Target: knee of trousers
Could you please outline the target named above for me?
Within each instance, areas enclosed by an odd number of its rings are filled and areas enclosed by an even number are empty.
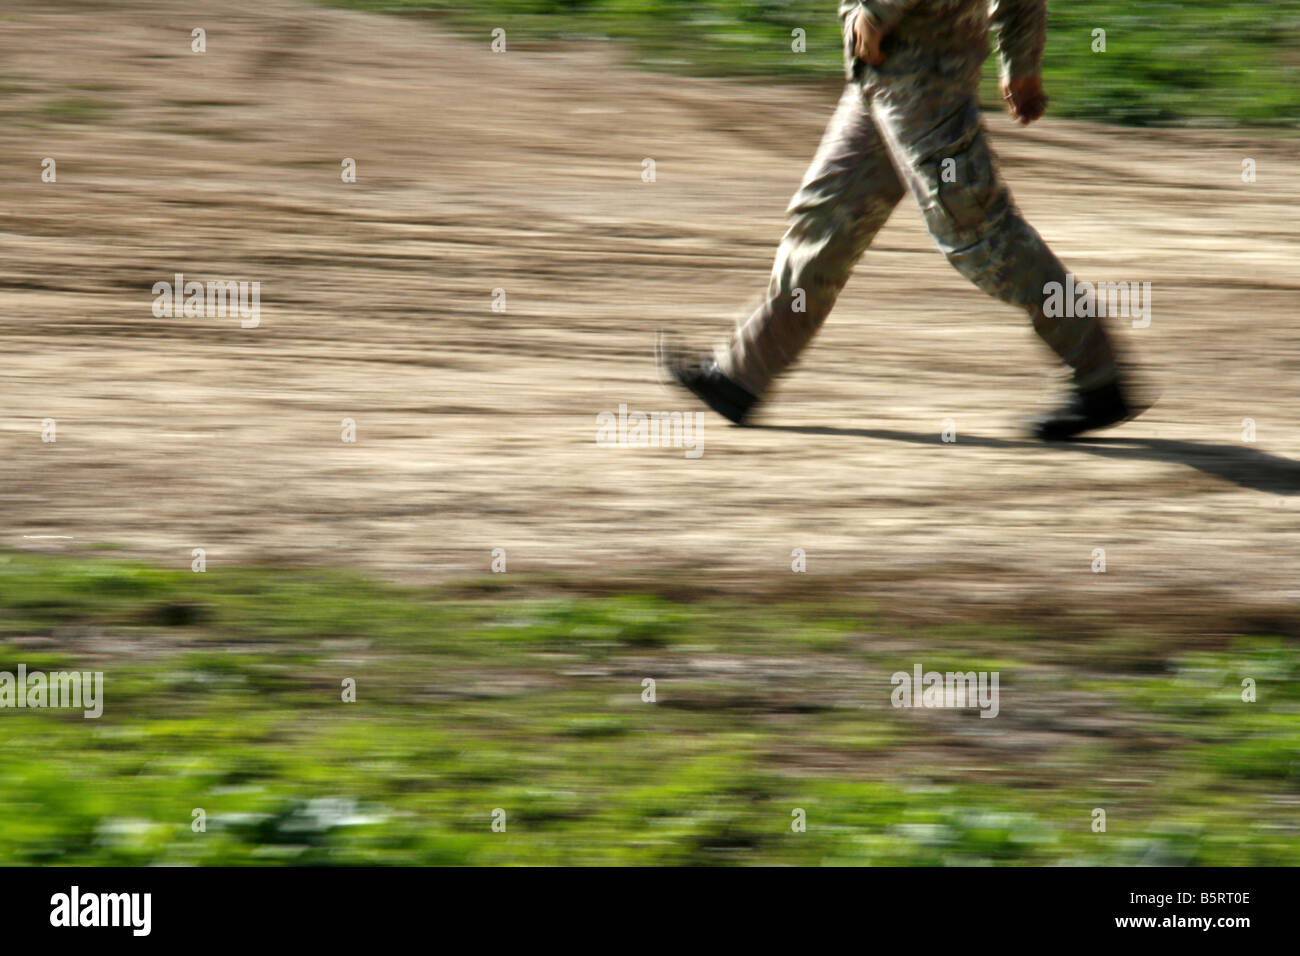
[[[771,276],[769,295],[790,295],[801,289],[808,298],[833,297],[847,280],[860,253],[842,225],[819,219],[814,222],[794,221],[781,242]]]
[[[982,229],[956,237],[960,245],[935,236],[950,264],[961,274],[984,292],[1003,301],[1026,309],[1033,317],[1041,313],[1048,283],[1065,281],[1064,267],[1039,236],[1012,208],[1008,207],[996,218],[984,224]]]
[[[1048,263],[1040,258],[1031,244],[1025,241],[1008,217],[1004,216],[990,224],[973,240],[957,245],[939,235],[935,237],[949,262],[958,272],[984,292],[1002,300],[1027,308],[1043,300],[1042,286],[1047,281]],[[961,236],[961,240],[969,240],[970,236]]]

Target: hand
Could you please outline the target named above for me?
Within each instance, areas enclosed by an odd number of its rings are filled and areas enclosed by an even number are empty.
[[[1002,81],[1002,95],[1011,116],[1022,125],[1027,125],[1042,117],[1046,109],[1048,99],[1043,90],[1040,74]]]
[[[884,36],[882,32],[873,27],[864,9],[859,7],[853,26],[854,36],[854,51],[857,58],[873,66],[881,66],[886,60],[880,48]]]

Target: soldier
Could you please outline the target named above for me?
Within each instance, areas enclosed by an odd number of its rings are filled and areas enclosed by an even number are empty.
[[[1061,439],[1125,421],[1137,413],[1125,397],[1112,344],[1103,325],[1093,316],[1049,315],[1044,307],[1046,284],[1066,281],[1064,267],[1020,213],[998,174],[980,117],[976,93],[982,63],[987,58],[989,21],[998,29],[1003,96],[1013,118],[1026,125],[1041,117],[1047,104],[1039,76],[1047,19],[1046,0],[986,0],[843,0],[840,6],[848,83],[815,157],[788,210],[789,227],[778,249],[766,300],[737,331],[728,349],[693,360],[674,349],[660,356],[670,374],[721,415],[741,425],[774,377],[790,366],[817,332],[857,262],[909,187],[933,237],[951,264],[984,292],[1026,310],[1037,333],[1073,372],[1073,386],[1066,404],[1032,423],[1038,438]]]

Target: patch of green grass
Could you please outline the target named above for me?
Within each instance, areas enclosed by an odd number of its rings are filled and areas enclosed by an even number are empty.
[[[1053,0],[1043,74],[1055,114],[1138,125],[1177,123],[1295,127],[1300,120],[1300,85],[1294,83],[1300,35],[1300,0],[1281,0],[1234,6],[1211,0],[1134,4],[1121,0]],[[493,28],[505,28],[508,45],[518,49],[545,43],[597,44],[617,41],[637,66],[674,72],[834,81],[842,75],[839,23],[831,0],[481,0],[471,5],[460,0],[322,0],[333,5],[430,18],[488,43]],[[794,30],[805,30],[806,53],[792,50]],[[1001,106],[994,82],[983,87],[987,104]],[[1105,30],[1105,52],[1094,52],[1094,30]]]
[[[144,864],[1276,864],[1300,864],[1296,808],[1300,663],[1293,636],[1241,636],[1209,649],[1181,649],[1169,638],[1159,667],[1096,669],[1093,647],[1138,640],[1135,622],[1062,641],[1020,615],[1015,625],[926,626],[921,617],[893,624],[868,597],[753,602],[746,596],[666,597],[644,590],[594,596],[513,575],[418,590],[334,571],[281,569],[164,570],[124,560],[0,554],[0,669],[103,671],[103,716],[86,720],[78,710],[0,708],[0,864]],[[1000,670],[1000,714],[891,708],[889,676],[918,662],[927,670]],[[1092,809],[1107,809],[1107,832],[1091,832]],[[1256,701],[1240,699],[1245,677],[1256,680]],[[505,811],[506,832],[491,829],[496,810]]]

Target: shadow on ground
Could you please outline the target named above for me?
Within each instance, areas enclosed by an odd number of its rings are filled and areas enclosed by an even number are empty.
[[[1088,438],[1069,442],[1053,443],[1052,447],[1111,458],[1175,462],[1223,479],[1242,487],[1275,494],[1292,495],[1300,492],[1300,463],[1278,456],[1243,446],[1163,439]],[[824,426],[758,425],[753,427],[803,434],[853,437],[936,445],[938,441],[936,434],[887,429],[839,428]],[[1039,441],[990,438],[963,434],[960,443],[987,448],[1040,448],[1044,445]]]

